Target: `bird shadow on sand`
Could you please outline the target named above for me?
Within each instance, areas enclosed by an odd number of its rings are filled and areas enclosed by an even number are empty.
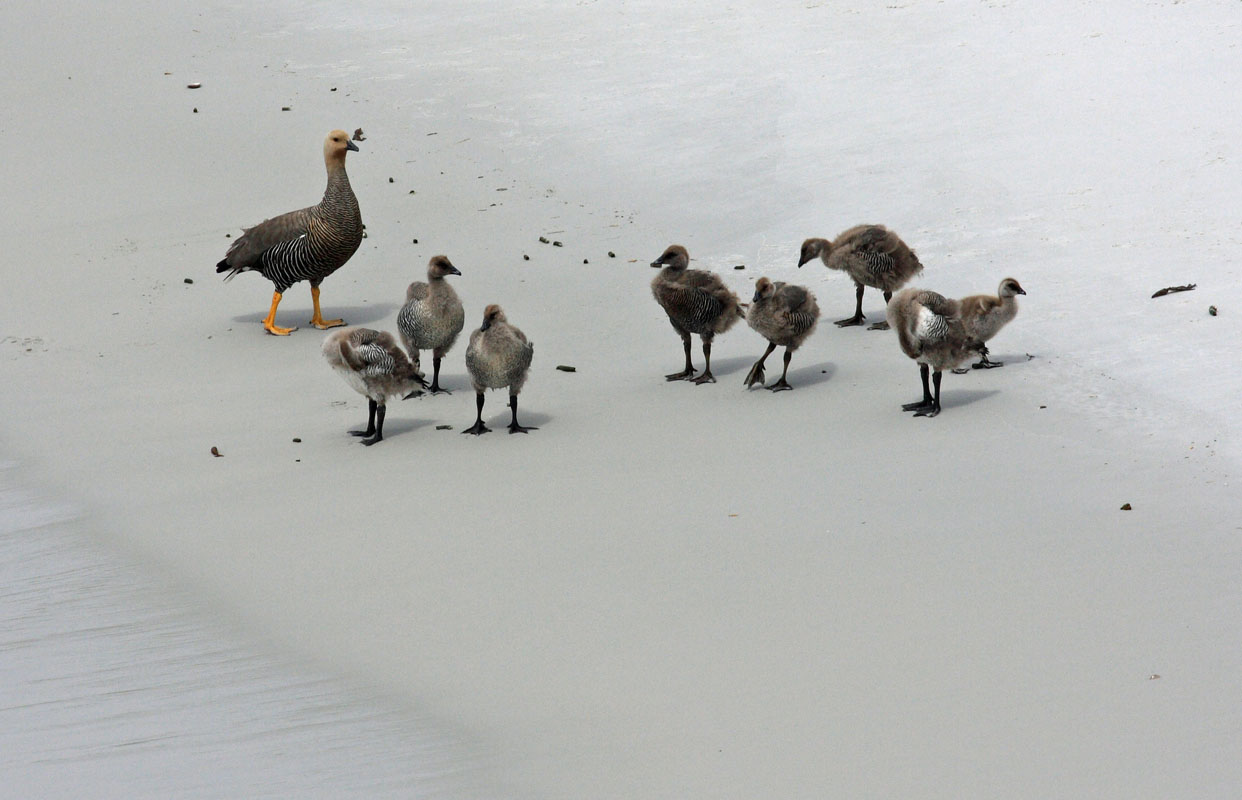
[[[400,307],[391,303],[378,303],[359,306],[325,306],[322,311],[327,319],[343,318],[347,325],[368,325],[393,316]],[[313,312],[311,308],[288,306],[282,304],[277,313],[276,325],[296,326],[300,329],[313,328],[308,324]],[[255,313],[233,316],[233,321],[239,323],[260,323],[266,316],[266,312]]]
[[[744,369],[748,370],[758,357],[736,357],[713,358],[711,362],[712,375],[719,380],[723,376],[731,375],[740,372]],[[695,362],[696,375],[702,374],[703,362],[700,352],[699,357]]]
[[[969,405],[988,397],[998,394],[999,390],[995,389],[987,390],[954,389],[943,391],[941,397],[941,409],[949,409]]]
[[[385,419],[384,426],[384,440],[386,441],[392,438],[417,431],[426,428],[434,428],[436,420],[421,418],[404,418],[394,419],[390,416]]]

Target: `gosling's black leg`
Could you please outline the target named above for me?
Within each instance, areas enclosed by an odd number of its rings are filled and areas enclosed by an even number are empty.
[[[670,374],[665,376],[667,381],[682,380],[687,379],[694,375],[695,371],[692,365],[691,356],[691,339],[688,332],[678,331],[682,337],[685,357],[685,366],[682,372]]]
[[[703,344],[703,350],[705,361],[705,368],[703,373],[696,378],[692,379],[693,383],[700,385],[707,383],[715,383],[716,379],[712,376],[710,368],[710,357],[712,340],[710,336],[705,336],[702,338]]]
[[[972,364],[972,368],[977,369],[989,369],[1003,366],[1005,362],[993,361],[988,359],[989,351],[985,345],[980,345],[977,349],[981,356],[981,360],[979,362]]]
[[[765,362],[767,357],[775,350],[776,346],[773,342],[769,342],[768,346],[761,358],[753,365],[744,382],[747,387],[751,386],[755,383],[763,384],[765,376]]]
[[[930,408],[921,409],[915,412],[914,416],[934,417],[940,413],[941,407],[940,403],[941,371],[938,370],[933,373],[933,380],[935,393],[933,402]]]
[[[362,444],[366,446],[371,446],[383,439],[383,435],[382,431],[386,409],[386,405],[378,405],[376,412],[376,416],[375,431],[373,436],[362,440]]]
[[[786,347],[783,358],[784,366],[781,378],[775,383],[767,388],[772,391],[778,391],[791,390],[793,387],[787,381],[787,372],[791,360],[792,354],[790,349]]]
[[[918,411],[932,408],[934,403],[929,384],[929,368],[927,364],[920,364],[920,373],[923,390],[923,399],[919,402],[904,404],[902,407],[904,411]]]
[[[477,436],[491,431],[483,424],[482,417],[482,412],[484,405],[484,395],[481,391],[476,393],[476,408],[477,410],[476,421],[473,426],[462,431],[463,434],[473,434]]]
[[[839,327],[843,327],[860,325],[865,321],[865,317],[862,312],[862,300],[864,292],[864,285],[856,282],[856,309],[855,313],[852,317],[834,322]]]
[[[351,435],[369,437],[374,435],[376,431],[377,402],[368,398],[368,421],[366,430],[363,431],[355,430],[348,431]]]
[[[868,326],[868,330],[889,330],[889,325],[886,319]],[[884,291],[883,295],[885,302],[886,308],[892,296],[892,291]]]
[[[429,390],[432,394],[441,393],[445,393],[452,394],[447,390],[445,390],[440,387],[438,380],[442,358],[439,355],[433,356],[433,380]]]
[[[537,427],[528,427],[519,425],[517,418],[517,411],[518,399],[516,395],[511,394],[509,403],[512,417],[509,427],[510,434],[517,433],[525,433],[531,430],[537,430]]]

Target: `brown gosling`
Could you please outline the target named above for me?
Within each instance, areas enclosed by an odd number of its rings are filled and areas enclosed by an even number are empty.
[[[664,267],[651,284],[654,297],[667,313],[670,323],[683,341],[685,360],[683,371],[665,376],[668,381],[690,379],[694,384],[715,383],[710,368],[711,347],[714,336],[726,332],[740,319],[744,319],[746,314],[737,296],[727,288],[718,275],[708,271],[687,269],[689,258],[686,249],[679,245],[672,245],[655,261],[651,263],[652,267]],[[691,334],[700,334],[706,366],[702,375],[692,378],[696,371],[691,362]]]
[[[853,316],[834,322],[839,327],[859,325],[866,321],[862,311],[862,300],[865,286],[881,289],[886,305],[895,291],[899,289],[912,277],[924,269],[916,255],[895,233],[880,225],[859,225],[844,231],[831,242],[822,238],[810,238],[803,241],[798,267],[802,266],[818,256],[828,268],[846,272],[856,284],[856,310]],[[869,326],[868,330],[886,330],[889,326],[888,322],[882,321]]]
[[[350,259],[362,242],[363,228],[359,207],[345,170],[346,152],[359,150],[344,131],[334,129],[325,139],[323,151],[328,178],[324,195],[319,204],[272,218],[246,230],[230,247],[225,258],[217,264],[216,273],[228,271],[225,281],[244,271],[256,271],[273,282],[275,289],[269,312],[262,322],[266,332],[275,335],[287,335],[297,329],[275,326],[275,315],[283,294],[293,284],[303,280],[310,281],[313,310],[311,325],[323,329],[344,325],[343,319],[323,320],[319,297],[321,282]]]
[[[443,254],[430,258],[427,272],[428,282],[415,281],[408,286],[405,302],[397,317],[399,333],[416,369],[420,368],[419,350],[431,349],[433,353],[433,378],[429,391],[434,394],[448,391],[441,388],[438,381],[442,358],[452,348],[464,326],[464,309],[461,301],[454,290],[445,279],[449,275],[461,275],[460,271]]]
[[[365,437],[361,443],[369,447],[382,440],[387,398],[414,390],[409,396],[420,394],[425,382],[391,334],[361,327],[346,327],[334,331],[325,337],[322,349],[325,360],[353,388],[368,399],[368,421],[366,429],[349,431],[352,435]]]
[[[466,362],[476,394],[477,415],[475,425],[461,432],[478,436],[491,431],[483,423],[484,391],[489,388],[509,388],[509,404],[512,416],[509,433],[525,433],[538,428],[522,426],[517,421],[517,398],[527,378],[533,355],[533,347],[521,330],[509,324],[500,306],[493,304],[486,307],[481,327],[472,332],[466,354]]]
[[[774,282],[762,276],[756,283],[752,302],[747,312],[747,324],[770,342],[765,352],[750,370],[744,382],[747,387],[764,383],[764,362],[778,345],[785,347],[783,372],[779,381],[764,388],[775,392],[794,388],[787,382],[787,373],[792,354],[816,329],[820,312],[814,296],[807,288],[780,282]]]
[[[968,331],[981,342],[985,343],[995,336],[999,331],[1015,317],[1018,310],[1016,295],[1026,295],[1026,292],[1015,278],[1005,278],[1000,282],[997,295],[971,295],[960,300],[962,320]],[[975,369],[989,369],[1003,366],[1005,362],[993,361],[988,359],[989,351],[985,345],[980,351],[982,360],[971,365]],[[955,373],[964,374],[967,369],[954,369]]]
[[[982,343],[967,330],[962,320],[960,303],[931,291],[909,288],[898,293],[890,302],[887,309],[887,319],[897,334],[900,346],[907,356],[919,363],[924,398],[919,401],[903,405],[903,410],[915,412],[914,416],[934,417],[941,412],[940,394],[942,370],[955,368],[983,347]],[[929,368],[933,370],[934,396],[929,388],[928,378]]]

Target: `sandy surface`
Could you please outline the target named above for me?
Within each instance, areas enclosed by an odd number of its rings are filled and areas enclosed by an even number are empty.
[[[446,4],[413,13],[402,3],[291,3],[261,13],[214,1],[185,10],[126,0],[127,11],[6,4],[0,23],[23,34],[5,56],[7,172],[0,396],[6,447],[93,512],[118,546],[140,554],[249,629],[452,720],[498,762],[498,791],[517,797],[1228,797],[1240,782],[1242,660],[1237,431],[1239,111],[1236,7],[1226,3],[1153,5],[1123,16],[1065,1],[1048,11],[983,4],[735,4],[732,8],[664,10],[657,4]],[[322,363],[318,330],[279,339],[261,333],[271,285],[253,274],[222,284],[212,269],[242,225],[316,201],[322,190],[321,137],[333,127],[367,131],[348,166],[370,235],[354,259],[323,285],[325,314],[392,331],[405,288],[435,252],[451,255],[471,328],[495,301],[536,345],[521,416],[537,433],[461,437],[474,412],[459,345],[441,379],[455,393],[393,405],[382,445],[365,449],[344,432],[365,420],[365,405]],[[1006,369],[945,378],[943,415],[914,421],[897,408],[919,394],[917,372],[890,335],[829,325],[852,310],[852,286],[817,266],[795,270],[798,242],[867,220],[888,223],[918,250],[928,269],[918,283],[953,296],[989,290],[1010,273],[1029,290],[1017,320],[992,343]],[[664,383],[681,359],[679,343],[650,296],[648,263],[674,240],[744,294],[760,273],[814,288],[825,322],[792,363],[793,393],[744,392],[741,380],[763,343],[743,326],[717,340],[714,387]],[[305,324],[311,302],[304,284],[287,293],[278,322]],[[1195,281],[1197,291],[1150,301],[1155,288]],[[490,394],[485,419],[507,421],[503,395]],[[879,319],[880,298],[869,292],[863,310]]]

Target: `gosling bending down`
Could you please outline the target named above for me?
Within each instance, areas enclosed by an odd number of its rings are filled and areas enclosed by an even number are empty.
[[[914,416],[935,417],[941,410],[940,392],[942,371],[956,367],[975,353],[980,352],[983,346],[966,328],[961,318],[959,301],[947,299],[936,292],[911,288],[899,292],[888,305],[887,314],[888,321],[897,334],[900,346],[907,356],[919,363],[923,392],[922,400],[903,405],[903,410],[915,412]],[[933,370],[934,396],[929,387],[929,368]]]
[[[382,440],[387,397],[411,392],[408,396],[416,396],[427,385],[390,333],[359,327],[346,327],[332,332],[325,337],[322,349],[325,360],[353,388],[368,399],[368,421],[366,429],[349,431],[352,435],[365,437],[361,443],[369,447]]]
[[[856,284],[856,310],[853,316],[835,322],[840,327],[859,325],[866,321],[862,311],[862,301],[865,285],[882,290],[886,304],[890,301],[892,294],[923,268],[914,252],[894,233],[881,225],[859,225],[844,231],[831,241],[820,238],[809,238],[803,242],[798,267],[818,257],[829,268],[846,272]],[[870,330],[888,330],[889,322],[884,321],[868,326]]]

